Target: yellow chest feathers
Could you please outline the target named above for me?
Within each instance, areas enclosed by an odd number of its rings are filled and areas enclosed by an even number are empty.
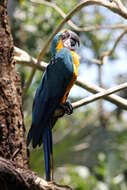
[[[78,75],[78,73],[79,59],[79,55],[74,51],[71,51],[73,60],[74,68],[74,74],[73,74],[75,77],[76,79]]]

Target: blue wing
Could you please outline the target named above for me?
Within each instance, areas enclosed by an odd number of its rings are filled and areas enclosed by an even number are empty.
[[[56,54],[55,59],[56,61],[53,63],[48,65],[46,70],[43,76],[39,86],[36,92],[33,105],[32,114],[32,124],[28,134],[27,144],[29,144],[32,139],[32,143],[33,147],[35,147],[42,142],[42,139],[44,131],[51,120],[51,118],[55,110],[59,104],[67,88],[67,87],[72,79],[73,73],[74,72],[72,55],[71,54],[69,50],[65,48],[62,48],[59,53]]]

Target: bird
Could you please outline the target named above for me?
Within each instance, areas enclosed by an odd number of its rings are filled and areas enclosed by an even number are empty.
[[[78,74],[79,60],[79,56],[76,52],[77,47],[79,47],[80,43],[79,36],[74,32],[66,28],[65,30],[58,32],[53,39],[50,47],[51,53],[51,59],[45,71],[42,76],[40,83],[36,91],[35,96],[33,101],[32,114],[32,122],[27,137],[27,147],[32,140],[32,147],[35,148],[43,144],[44,155],[45,167],[45,174],[47,182],[53,181],[53,148],[52,129],[55,122],[53,122],[53,115],[56,109],[59,108],[63,109],[64,114],[72,114],[73,110],[71,103],[67,99],[69,93],[77,78]]]

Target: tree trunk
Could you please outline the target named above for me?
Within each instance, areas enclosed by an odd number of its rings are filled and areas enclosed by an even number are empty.
[[[7,10],[7,0],[1,0],[0,3],[0,190],[9,190],[13,189],[24,190],[68,190],[72,189],[66,186],[61,186],[54,183],[49,183],[45,181],[39,177],[33,172],[28,169],[28,159],[26,143],[24,136],[25,131],[23,114],[22,105],[22,97],[21,84],[19,75],[15,72],[14,49],[13,41],[8,21]]]
[[[13,40],[11,35],[10,28],[8,22],[7,12],[6,10],[7,4],[7,0],[3,0],[5,1],[0,2],[0,106],[1,104],[0,111],[0,156],[11,160],[14,161],[17,166],[20,167],[28,168],[28,161],[26,144],[24,136],[24,131],[25,131],[23,118],[22,103],[21,90],[20,77],[16,73],[15,69],[14,52]]]

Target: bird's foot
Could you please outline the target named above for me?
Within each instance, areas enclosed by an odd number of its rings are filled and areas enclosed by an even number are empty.
[[[62,104],[60,104],[60,109],[61,107],[64,111],[64,115],[65,114],[71,115],[73,113],[73,109],[72,105],[68,100],[66,103]]]

